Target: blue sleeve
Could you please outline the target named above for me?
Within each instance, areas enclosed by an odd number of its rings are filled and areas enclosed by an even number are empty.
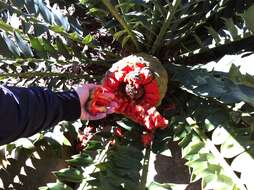
[[[61,92],[55,93],[47,89],[40,88],[36,87],[32,88],[28,88],[8,87],[0,86],[0,145],[8,143],[22,137],[28,137],[38,132],[49,128],[55,125],[62,120],[71,121],[78,119],[80,116],[80,103],[78,95],[75,91],[71,91]]]

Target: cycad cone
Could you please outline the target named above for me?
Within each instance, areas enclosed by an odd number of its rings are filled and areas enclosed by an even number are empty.
[[[167,71],[165,69],[161,63],[158,58],[155,57],[144,53],[141,53],[136,55],[139,56],[143,58],[147,64],[147,65],[152,72],[153,73],[154,73],[155,78],[156,78],[160,93],[160,100],[157,105],[158,106],[159,106],[167,91],[168,77]]]
[[[153,74],[156,80],[158,85],[160,98],[156,105],[157,106],[159,106],[166,93],[167,90],[168,76],[167,72],[160,62],[156,57],[149,55],[145,53],[137,53],[139,54],[132,55],[124,58],[113,64],[111,68],[106,75],[105,78],[112,73],[117,70],[121,70],[128,65],[132,67],[133,66],[139,62],[141,62],[145,64]]]

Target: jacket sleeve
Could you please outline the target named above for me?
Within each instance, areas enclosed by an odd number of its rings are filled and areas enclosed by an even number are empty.
[[[22,137],[27,137],[32,135],[38,132],[49,128],[55,125],[59,122],[63,120],[70,121],[78,119],[80,116],[80,103],[78,95],[75,91],[71,91],[61,92],[55,93],[49,90],[41,88],[36,87],[32,88],[28,88],[8,87],[0,86],[0,145],[8,143]]]

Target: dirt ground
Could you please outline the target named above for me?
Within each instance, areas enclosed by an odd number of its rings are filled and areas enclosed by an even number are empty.
[[[185,184],[189,184],[187,188],[184,190],[201,190],[201,181],[198,181],[189,185],[190,180],[190,174],[188,168],[185,164],[186,160],[182,159],[181,156],[181,151],[179,147],[176,142],[170,142],[169,145],[172,155],[172,157],[168,157],[163,155],[157,155],[154,160],[154,162],[149,164],[151,165],[149,169],[152,168],[154,169],[156,174],[153,177],[153,179],[149,179],[161,183],[168,183]]]

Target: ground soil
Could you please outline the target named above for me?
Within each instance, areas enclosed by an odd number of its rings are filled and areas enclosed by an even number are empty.
[[[172,156],[173,157],[169,157],[161,155],[157,155],[153,164],[157,174],[154,176],[154,180],[160,183],[168,183],[185,184],[189,184],[185,190],[201,190],[201,184],[200,180],[193,183],[190,183],[190,174],[189,170],[187,166],[185,166],[186,160],[182,159],[180,146],[178,146],[176,142],[169,142],[169,149],[171,150]]]

